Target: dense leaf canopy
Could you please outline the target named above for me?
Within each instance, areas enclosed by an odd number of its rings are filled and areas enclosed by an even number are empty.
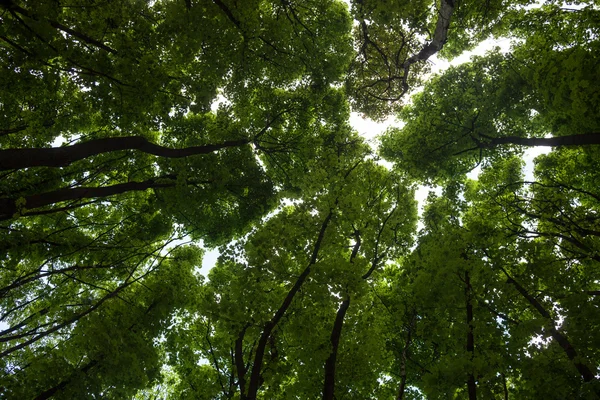
[[[127,0],[0,0],[0,397],[8,399],[425,399],[597,399],[600,395],[600,8],[598,1],[535,1],[259,0]],[[349,121],[352,111],[376,120],[399,118],[374,144],[359,135]],[[431,58],[453,58],[486,42],[490,51],[431,75]],[[415,195],[425,183],[438,185],[420,205]],[[531,160],[524,148],[545,145],[548,151]],[[218,261],[202,258],[218,248]]]

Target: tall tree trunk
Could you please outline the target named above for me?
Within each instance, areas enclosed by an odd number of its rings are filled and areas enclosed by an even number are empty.
[[[473,323],[473,307],[471,299],[471,290],[472,290],[468,271],[465,271],[465,287],[466,309],[466,321],[468,326],[466,346],[466,350],[470,353],[470,360],[474,360],[474,346]],[[472,372],[469,372],[467,383],[467,385],[469,400],[476,400],[476,384],[475,377]]]
[[[504,400],[509,400],[509,395],[507,383],[506,376],[504,373],[501,373],[502,383],[503,384]]]
[[[412,318],[408,328],[407,337],[402,353],[402,362],[400,376],[401,374],[401,381],[399,387],[398,394],[395,400],[402,400],[405,393],[406,388],[407,374],[406,367],[408,355],[408,349],[411,342],[412,332],[414,326],[416,321],[416,313],[414,310],[413,313]]]
[[[65,201],[76,201],[89,198],[100,198],[107,197],[132,191],[143,191],[149,189],[172,187],[176,186],[176,175],[168,175],[170,176],[154,178],[140,182],[129,182],[109,186],[95,187],[64,188],[49,192],[27,196],[22,198],[26,202],[21,206],[28,210],[51,205]],[[20,199],[0,198],[0,220],[7,220],[15,217],[15,215],[20,209],[17,203]],[[202,183],[212,183],[207,181]]]
[[[243,396],[246,390],[246,382],[245,378],[246,372],[246,368],[244,364],[243,355],[243,340],[245,335],[246,329],[250,326],[246,324],[238,336],[235,343],[235,348],[234,357],[240,392]]]
[[[323,400],[334,400],[335,382],[335,374],[337,354],[342,330],[344,319],[350,304],[350,297],[347,297],[340,306],[337,312],[333,328],[331,333],[330,340],[332,346],[332,350],[325,364],[325,376],[323,394]]]
[[[0,353],[0,358],[7,356],[16,351],[24,348],[40,340],[61,329],[71,325],[100,307],[107,300],[117,296],[121,291],[136,281],[135,279],[124,283],[100,299],[93,305],[86,310],[72,316],[65,321],[50,328],[43,332],[34,335],[32,338],[6,349]],[[14,339],[18,339],[25,336],[22,333],[8,338],[3,338],[2,341],[6,341]],[[28,333],[27,336],[33,336]]]
[[[191,156],[211,153],[225,148],[242,146],[250,143],[250,139],[233,140],[220,143],[176,149],[162,146],[149,142],[146,138],[137,136],[130,136],[126,137],[116,137],[97,139],[64,147],[44,148],[21,148],[0,150],[0,170],[6,170],[27,168],[43,166],[50,167],[65,167],[74,162],[93,156],[116,151],[131,150],[137,150],[145,153],[167,158],[182,158]]]
[[[332,348],[330,355],[326,361],[325,366],[325,372],[323,394],[323,400],[333,400],[335,391],[335,373],[337,356],[344,319],[350,304],[350,297],[348,293],[347,296],[338,309],[330,337],[330,341]],[[349,261],[352,265],[353,264],[361,245],[361,239],[359,230],[355,230],[355,242]]]
[[[577,352],[566,336],[565,336],[556,329],[554,321],[551,315],[540,302],[527,292],[526,289],[515,280],[503,269],[504,274],[508,277],[507,283],[513,284],[519,293],[545,318],[549,320],[550,324],[549,330],[553,339],[555,339],[567,356],[573,363],[585,382],[589,382],[594,380],[594,374],[587,365],[577,360]]]
[[[46,400],[54,396],[58,392],[66,387],[70,383],[73,381],[73,377],[64,380],[59,383],[53,387],[46,390],[37,396],[36,395],[35,400]],[[88,371],[96,365],[98,364],[98,360],[91,360],[85,365],[79,369],[80,373],[87,374]]]
[[[79,377],[81,374],[72,374],[70,377],[62,381],[53,387],[44,391],[35,398],[35,400],[45,400],[52,397],[59,391],[63,389],[74,380],[74,377]],[[95,359],[91,360],[78,370],[80,372],[86,374],[104,358],[102,354]],[[152,310],[156,305],[156,300],[146,309],[145,314],[146,314]],[[127,328],[130,332],[139,323],[137,322]]]
[[[403,90],[401,94],[397,99],[407,93],[409,89],[408,80],[409,72],[412,65],[418,62],[427,60],[436,53],[441,50],[447,39],[451,18],[455,8],[454,0],[440,0],[440,8],[438,12],[438,18],[432,41],[428,43],[417,53],[408,58],[402,65],[403,73],[402,80]]]
[[[242,393],[242,400],[256,400],[259,387],[265,350],[269,337],[291,304],[296,294],[300,289],[304,282],[311,272],[311,267],[315,264],[324,238],[325,232],[333,216],[333,209],[331,209],[323,222],[313,249],[313,252],[308,265],[298,278],[281,305],[271,319],[265,324],[257,345],[256,351],[249,381],[247,394]]]
[[[548,138],[525,138],[513,136],[493,138],[487,143],[482,143],[481,147],[492,147],[505,144],[511,144],[523,146],[551,146],[553,147],[568,146],[600,145],[600,133],[589,133],[585,134],[581,134],[564,136],[560,136]]]

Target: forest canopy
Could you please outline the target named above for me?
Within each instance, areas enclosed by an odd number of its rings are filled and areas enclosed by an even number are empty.
[[[599,1],[467,0],[152,0],[0,0],[0,397],[8,399],[447,399],[600,399],[600,5]],[[352,112],[377,121],[398,118],[374,143],[361,136],[349,121]],[[433,75],[431,60],[452,59],[487,42],[489,51]],[[218,248],[220,256],[207,274],[200,273],[205,253]],[[438,187],[420,205],[414,193],[425,184]],[[523,158],[524,149],[541,146],[549,149],[533,160]]]

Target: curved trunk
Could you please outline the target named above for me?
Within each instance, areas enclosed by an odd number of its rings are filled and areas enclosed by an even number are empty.
[[[345,299],[338,310],[330,338],[332,350],[325,364],[325,377],[323,393],[323,400],[334,400],[335,380],[335,372],[337,355],[342,329],[345,316],[350,304],[350,298]]]
[[[45,400],[50,398],[54,396],[58,392],[63,389],[69,384],[73,381],[73,378],[69,378],[60,382],[60,383],[53,387],[41,393],[40,395],[36,396],[34,400]],[[84,366],[79,369],[80,373],[87,374],[88,371],[98,364],[98,360],[91,360]]]
[[[327,227],[333,216],[333,209],[331,209],[322,224],[321,228],[314,246],[313,253],[308,265],[298,278],[281,305],[271,319],[264,325],[263,330],[259,339],[249,381],[247,394],[242,393],[242,399],[247,400],[256,400],[261,378],[261,373],[265,350],[269,338],[272,332],[279,322],[291,304],[297,292],[298,292],[311,271],[311,266],[316,263],[320,249]]]
[[[342,303],[338,309],[330,337],[330,341],[332,348],[330,355],[326,361],[325,366],[325,371],[323,395],[323,400],[333,400],[335,397],[335,373],[337,356],[344,319],[350,304],[350,298],[348,294],[346,298]],[[358,253],[361,244],[361,239],[359,231],[355,230],[355,242],[349,261],[352,264]]]
[[[594,374],[587,365],[578,360],[576,351],[566,336],[557,330],[554,324],[554,321],[551,315],[539,301],[526,291],[526,289],[522,286],[503,270],[508,279],[506,283],[513,284],[519,293],[545,318],[551,321],[550,331],[552,338],[556,340],[567,356],[573,363],[585,382],[589,382],[594,380]]]
[[[426,45],[418,52],[405,61],[404,67],[407,71],[411,64],[421,61],[426,61],[430,57],[442,49],[443,46],[447,39],[450,22],[451,17],[455,9],[454,0],[441,0],[440,4],[440,8],[438,12],[438,18],[432,41]]]
[[[15,213],[19,212],[20,208],[33,209],[46,206],[65,201],[75,201],[90,198],[100,198],[125,193],[131,191],[142,191],[152,188],[159,188],[172,187],[176,186],[175,176],[169,176],[170,182],[156,182],[166,178],[164,177],[155,178],[140,182],[130,182],[108,186],[98,187],[65,188],[45,193],[32,195],[16,199],[4,198],[0,199],[0,220],[7,220],[15,217]],[[17,204],[20,199],[25,201],[22,206]]]
[[[0,150],[0,170],[10,170],[43,166],[50,167],[65,167],[74,162],[93,156],[116,151],[131,150],[137,150],[145,153],[167,158],[182,158],[191,156],[211,153],[225,148],[242,146],[251,143],[248,139],[225,141],[221,143],[189,147],[177,149],[162,146],[149,142],[146,138],[137,136],[130,136],[126,137],[116,137],[97,139],[69,146],[50,148],[21,148]]]

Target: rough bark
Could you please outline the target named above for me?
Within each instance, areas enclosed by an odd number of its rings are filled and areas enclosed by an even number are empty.
[[[210,144],[199,146],[194,146],[178,149],[161,146],[150,142],[146,138],[137,136],[130,136],[126,137],[116,137],[97,139],[69,146],[49,148],[24,148],[0,150],[0,170],[9,170],[44,166],[49,167],[65,167],[74,162],[93,156],[116,151],[131,150],[137,150],[145,153],[167,158],[182,158],[191,156],[211,153],[225,148],[242,146],[251,142],[247,139],[233,140],[215,144]]]
[[[423,47],[420,51],[409,58],[404,63],[404,67],[407,71],[411,65],[420,61],[425,61],[430,57],[442,49],[443,46],[447,40],[451,17],[455,9],[454,0],[441,0],[440,4],[440,8],[438,12],[438,18],[432,41]]]

